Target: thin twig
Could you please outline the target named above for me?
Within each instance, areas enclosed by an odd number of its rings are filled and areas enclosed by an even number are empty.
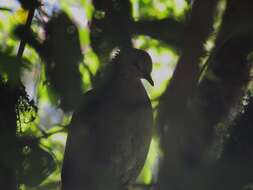
[[[60,129],[55,131],[49,132],[43,131],[45,130],[41,130],[39,131],[43,134],[40,136],[36,138],[38,139],[47,138],[58,133],[66,132],[66,127],[67,126],[63,125],[58,124],[57,126],[64,127]]]
[[[12,12],[12,9],[5,7],[0,7],[0,11],[5,11]]]
[[[35,8],[31,8],[29,11],[27,20],[25,25],[25,29],[28,30],[30,28],[34,14],[35,10]],[[17,55],[18,58],[22,58],[23,53],[25,48],[26,43],[26,39],[24,38],[22,39],[21,39]]]

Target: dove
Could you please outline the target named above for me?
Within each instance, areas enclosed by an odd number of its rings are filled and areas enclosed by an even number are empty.
[[[104,190],[108,189],[112,190],[125,189],[135,182],[145,162],[152,137],[153,113],[150,99],[140,79],[145,79],[152,85],[154,85],[151,75],[152,67],[152,60],[148,53],[143,50],[133,48],[125,50],[121,50],[112,60],[107,66],[100,78],[101,80],[95,85],[93,89],[85,93],[82,102],[74,113],[70,124],[66,144],[61,176],[62,182],[62,190]]]

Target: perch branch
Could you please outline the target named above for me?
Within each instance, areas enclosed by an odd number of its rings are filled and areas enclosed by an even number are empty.
[[[28,15],[27,20],[25,25],[25,29],[28,30],[30,28],[34,14],[36,8],[34,7],[30,9]],[[26,43],[26,39],[24,38],[22,39],[21,39],[17,55],[18,58],[21,58],[23,54],[25,47]]]

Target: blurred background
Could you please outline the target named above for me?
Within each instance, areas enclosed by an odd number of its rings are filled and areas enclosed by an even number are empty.
[[[126,42],[122,36],[129,35],[133,46],[147,51],[153,60],[153,66],[152,77],[155,84],[153,88],[146,81],[142,81],[152,102],[156,123],[148,156],[144,167],[136,183],[136,189],[155,189],[157,183],[160,189],[182,190],[188,186],[192,189],[211,189],[213,183],[216,189],[240,189],[250,184],[253,176],[243,169],[252,165],[248,158],[249,164],[239,167],[238,163],[243,162],[241,158],[233,155],[239,155],[242,150],[252,156],[252,148],[250,139],[242,145],[233,145],[234,140],[228,141],[229,137],[234,134],[237,142],[241,142],[245,135],[251,133],[250,128],[248,132],[236,132],[230,131],[230,126],[236,126],[240,124],[241,114],[247,112],[246,105],[250,105],[252,84],[250,78],[252,54],[252,32],[251,14],[249,10],[252,5],[249,1],[243,0],[241,5],[237,0],[229,1],[223,0],[211,1],[205,4],[184,0],[146,0],[112,1],[71,0],[44,0],[34,13],[31,27],[36,34],[36,38],[42,41],[45,37],[44,26],[54,13],[63,9],[78,26],[78,35],[80,40],[83,57],[78,66],[81,77],[82,94],[91,89],[97,72],[107,64],[119,45]],[[16,93],[19,98],[13,99],[16,110],[14,118],[14,133],[20,147],[7,143],[2,134],[1,146],[3,155],[7,152],[3,159],[2,163],[18,167],[17,178],[20,190],[55,190],[60,188],[60,175],[66,139],[66,128],[71,119],[72,110],[61,106],[60,95],[47,85],[47,72],[39,51],[26,44],[21,60],[16,58],[20,44],[20,40],[13,32],[15,27],[27,22],[29,11],[29,1],[8,0],[0,2],[0,54],[2,83],[1,87],[4,91],[1,105],[10,100],[10,96]],[[176,85],[177,77],[173,76],[176,66],[185,60],[198,64],[196,71],[190,68],[191,64],[181,63],[187,66],[181,74],[180,82]],[[176,184],[163,185],[171,175],[162,170],[159,172],[159,164],[162,159],[168,164],[163,166],[176,175],[172,177]],[[228,176],[232,172],[245,174],[235,187],[231,180],[238,179],[238,175]],[[22,91],[14,90],[19,82],[19,75],[25,87],[26,96]],[[180,125],[179,130],[172,129],[167,137],[167,130],[169,125]],[[208,180],[209,171],[211,176],[227,175],[223,182],[222,176]],[[127,23],[129,27],[127,33],[119,29]],[[174,96],[169,93],[174,90],[167,88],[169,84],[176,88]],[[193,129],[184,127],[189,120],[189,126],[197,126]],[[177,140],[165,140],[174,136],[180,136]],[[184,98],[188,99],[184,105],[179,104]],[[10,151],[12,145],[17,153]],[[167,161],[167,156],[176,162]],[[252,125],[248,120],[244,126]],[[65,73],[66,81],[70,74]],[[12,85],[6,87],[6,81]],[[228,173],[219,173],[226,169]],[[226,146],[227,140],[229,145],[227,151]],[[240,63],[237,67],[233,62]],[[0,119],[6,117],[3,113]],[[198,126],[208,126],[204,129]],[[176,151],[166,151],[174,148]],[[231,149],[236,153],[230,154]],[[231,162],[230,157],[236,158]],[[204,172],[201,168],[208,168]],[[0,174],[4,175],[5,169]],[[192,171],[198,162],[198,166]],[[171,103],[176,99],[175,104]],[[204,182],[199,183],[205,178]]]

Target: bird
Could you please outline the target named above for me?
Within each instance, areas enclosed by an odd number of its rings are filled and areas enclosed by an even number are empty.
[[[82,102],[73,114],[71,122],[68,128],[68,134],[66,143],[61,175],[62,185],[62,190],[104,190],[108,189],[113,190],[126,189],[135,182],[144,165],[152,138],[153,112],[151,102],[145,89],[140,79],[146,79],[153,87],[154,83],[151,77],[152,65],[152,60],[149,54],[144,50],[133,48],[119,50],[117,54],[105,68],[99,82],[95,85],[93,89],[85,93]]]

